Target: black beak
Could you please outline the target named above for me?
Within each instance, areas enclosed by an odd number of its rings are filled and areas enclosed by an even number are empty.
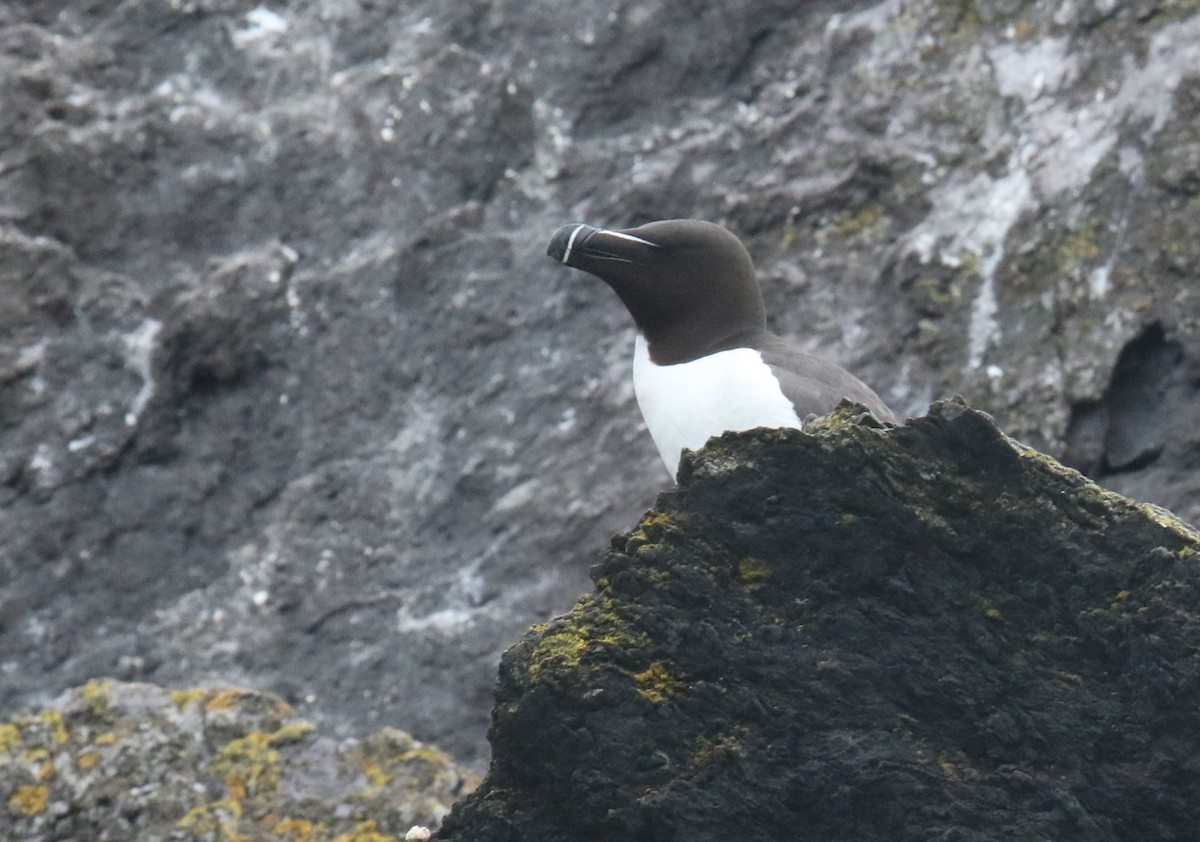
[[[547,249],[548,256],[557,261],[571,266],[570,259],[574,250],[599,229],[583,224],[570,224],[561,227],[554,232]]]
[[[598,261],[633,264],[644,262],[644,248],[658,249],[659,244],[624,231],[609,229],[600,229],[584,224],[573,224],[559,228],[552,236],[547,252],[550,257],[568,266],[595,273],[588,265],[596,266]]]

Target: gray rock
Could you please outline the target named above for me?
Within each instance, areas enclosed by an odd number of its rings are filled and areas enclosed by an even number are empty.
[[[747,240],[763,273],[773,329],[858,372],[895,407],[915,415],[933,398],[961,391],[1016,436],[1090,471],[1108,486],[1200,519],[1198,447],[1200,16],[1183,0],[1049,5],[955,2],[816,4],[600,0],[569,12],[553,2],[268,4],[223,0],[135,3],[47,1],[0,6],[0,622],[0,706],[14,711],[100,674],[180,686],[214,678],[278,691],[311,718],[349,735],[391,722],[479,763],[498,654],[530,623],[563,612],[585,587],[596,549],[667,484],[636,412],[627,372],[631,336],[620,306],[601,285],[567,277],[541,254],[554,227],[575,219],[621,225],[677,215],[723,220]]]
[[[24,842],[39,840],[242,840],[253,839],[366,842],[397,838],[415,825],[436,827],[453,801],[475,787],[475,777],[443,753],[394,728],[385,728],[361,740],[336,740],[321,734],[277,696],[241,689],[199,688],[170,692],[154,685],[95,681],[64,694],[47,707],[0,723],[0,792],[4,795],[0,839]]]

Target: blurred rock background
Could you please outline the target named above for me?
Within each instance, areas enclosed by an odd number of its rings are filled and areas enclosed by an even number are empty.
[[[0,710],[11,712],[101,675],[178,687],[216,680],[271,690],[332,732],[355,736],[393,724],[480,767],[498,655],[530,624],[569,609],[611,532],[628,527],[668,481],[640,423],[628,375],[632,330],[610,290],[543,257],[548,234],[565,221],[625,226],[680,215],[722,221],[746,240],[761,271],[773,329],[857,372],[901,413],[922,414],[931,399],[960,392],[1021,440],[1059,457],[1113,489],[1200,519],[1200,11],[1192,0],[840,2],[611,0],[568,6],[546,0],[240,2],[236,0],[35,1],[0,5]]]

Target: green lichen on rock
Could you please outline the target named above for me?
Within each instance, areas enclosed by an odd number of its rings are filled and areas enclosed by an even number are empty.
[[[1015,302],[1035,296],[1066,282],[1071,287],[1062,294],[1075,305],[1083,303],[1089,295],[1088,285],[1084,282],[1087,273],[1105,260],[1114,236],[1100,217],[1088,217],[1072,228],[1054,229],[1044,232],[1042,241],[1027,250],[1014,261],[1011,272],[1006,276],[1003,291],[1004,295]]]
[[[886,222],[886,208],[878,202],[870,202],[862,206],[837,215],[828,226],[818,231],[816,235],[817,242],[824,244],[831,240],[841,240],[862,236],[869,236],[872,231],[882,228]]]
[[[682,686],[682,682],[670,672],[666,664],[661,661],[652,661],[645,670],[632,674],[638,692],[642,697],[654,704],[660,704],[675,694]]]
[[[337,840],[398,840],[412,825],[436,826],[454,800],[474,786],[473,777],[446,755],[395,729],[384,729],[364,739],[337,742],[322,735],[275,695],[244,689],[193,689],[169,691],[150,685],[101,680],[75,689],[41,710],[0,723],[0,793],[3,797],[0,840],[27,840],[43,838],[314,842]]]
[[[577,605],[571,622],[556,621],[538,631],[529,651],[530,677],[553,682],[576,671],[588,669],[591,663],[607,664],[614,653],[643,647],[646,642],[645,634],[634,628],[620,610],[619,605],[603,593],[584,595]],[[631,536],[639,550],[649,546],[642,539]],[[644,535],[640,528],[633,535]]]
[[[746,556],[737,563],[737,572],[740,579],[745,583],[754,585],[761,584],[770,579],[772,570],[769,565],[761,559],[751,556]]]
[[[593,575],[602,586],[565,616],[532,632],[503,658],[492,731],[493,765],[481,788],[457,806],[438,835],[445,840],[680,839],[838,840],[1187,838],[1200,819],[1200,595],[1200,535],[1169,514],[1106,491],[1076,472],[1002,434],[987,415],[948,401],[900,426],[881,425],[850,404],[800,430],[767,430],[726,434],[682,461],[678,484],[629,535],[618,537]],[[597,628],[620,629],[619,640],[597,645]]]

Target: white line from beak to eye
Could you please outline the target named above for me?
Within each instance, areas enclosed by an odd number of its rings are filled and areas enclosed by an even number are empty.
[[[564,254],[561,262],[567,265],[574,242],[581,230],[587,226],[580,224],[573,230],[568,240]]]
[[[657,244],[645,239],[632,235],[608,229],[601,229],[598,233],[646,245],[657,248]]]

